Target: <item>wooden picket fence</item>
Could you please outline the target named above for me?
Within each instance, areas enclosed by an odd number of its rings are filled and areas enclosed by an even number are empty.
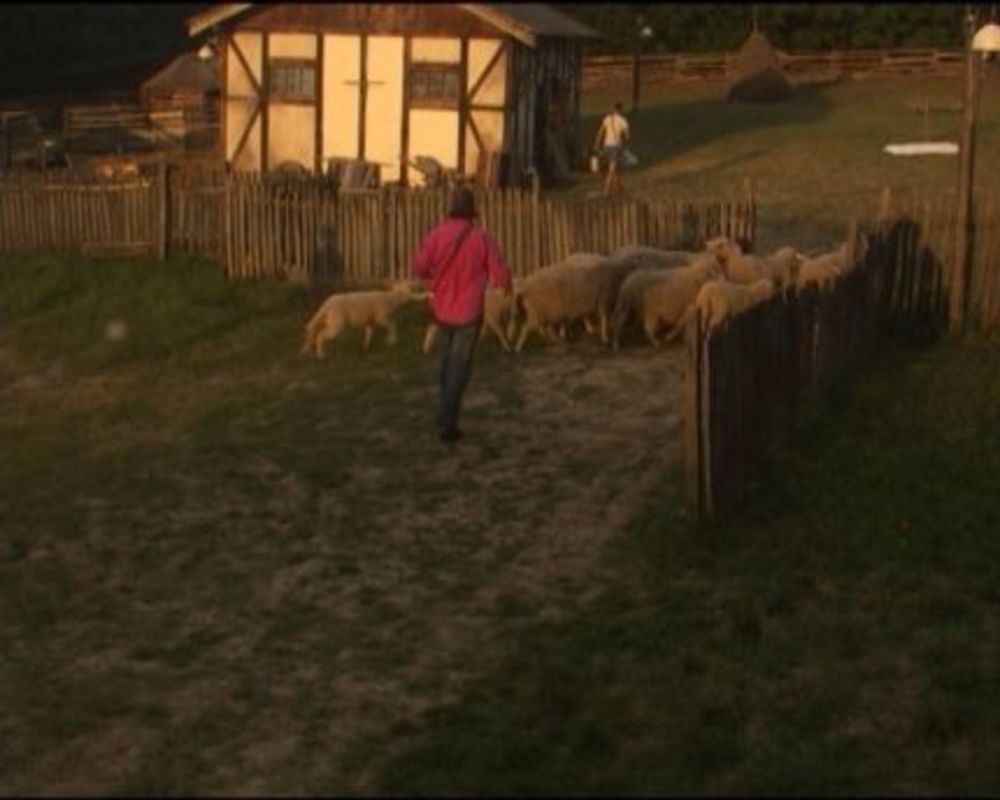
[[[956,264],[956,206],[954,197],[916,193],[894,196],[885,189],[878,218],[865,223],[867,245],[857,267],[838,279],[830,292],[789,292],[734,317],[726,327],[706,334],[701,320],[693,320],[685,332],[687,352],[684,397],[686,499],[700,518],[717,518],[739,507],[769,447],[803,411],[814,406],[825,386],[842,381],[879,331],[924,341],[944,335],[948,326],[948,290]],[[974,245],[969,281],[968,328],[976,331],[1000,328],[1000,202],[995,189],[977,192],[974,205]]]
[[[684,335],[687,349],[683,407],[686,496],[690,508],[702,519],[717,519],[739,507],[770,445],[787,429],[789,423],[814,404],[825,385],[841,380],[878,331],[874,262],[865,257],[853,270],[838,278],[832,290],[821,292],[813,288],[800,292],[792,289],[733,317],[725,327],[706,332],[700,315],[690,321]]]
[[[95,183],[92,177],[62,173],[44,175],[18,175],[0,180],[0,253],[39,254],[73,251],[96,255],[106,253],[153,254],[157,252],[162,218],[160,192],[156,181],[151,179],[134,179]]]
[[[409,190],[391,187],[374,190],[338,191],[323,180],[268,177],[252,173],[233,173],[218,181],[171,185],[170,251],[210,256],[223,262],[229,276],[244,278],[280,276],[304,280],[357,284],[408,277],[411,260],[426,233],[447,217],[448,189]],[[756,206],[750,186],[744,197],[711,202],[635,199],[578,201],[547,198],[529,188],[476,189],[480,222],[495,238],[515,274],[524,275],[577,251],[608,252],[632,242],[664,247],[694,247],[712,236],[725,234],[752,244],[755,236]]]
[[[914,192],[893,194],[884,189],[877,227],[879,234],[873,241],[881,268],[878,275],[880,314],[884,327],[893,332],[919,338],[938,335],[948,326],[948,292],[954,270],[957,241],[957,203],[954,196]],[[1000,192],[991,188],[977,191],[974,200],[974,237],[968,287],[968,327],[973,330],[986,330],[1000,327]]]
[[[409,190],[397,188],[341,191],[322,178],[230,172],[211,166],[183,170],[152,164],[140,177],[107,182],[65,171],[0,176],[0,252],[31,254],[62,252],[199,256],[218,261],[233,278],[279,277],[350,285],[408,277],[411,260],[427,231],[447,217],[448,189]],[[638,243],[664,247],[694,247],[714,235],[725,234],[752,244],[755,236],[756,206],[750,186],[743,197],[712,202],[625,199],[575,201],[545,197],[533,189],[499,188],[476,190],[480,221],[495,238],[516,275],[524,275],[577,251],[609,252],[625,244]]]

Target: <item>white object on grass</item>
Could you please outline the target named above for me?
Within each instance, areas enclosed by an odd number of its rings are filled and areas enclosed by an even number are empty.
[[[914,155],[957,155],[959,148],[957,143],[951,142],[918,142],[920,143],[890,144],[885,146],[885,152],[891,155],[911,156]]]

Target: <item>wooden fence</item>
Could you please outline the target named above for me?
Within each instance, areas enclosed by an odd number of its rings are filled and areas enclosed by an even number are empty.
[[[961,77],[965,58],[960,51],[902,50],[876,50],[834,51],[822,53],[790,54],[776,50],[777,58],[784,72],[791,77],[869,74],[901,76],[910,75],[929,77]],[[643,81],[721,81],[733,78],[736,74],[737,52],[729,53],[644,55],[641,59],[640,69]],[[633,65],[633,56],[591,56],[583,60],[583,83],[586,88],[619,83],[630,78]]]
[[[742,504],[748,487],[768,448],[794,418],[813,403],[825,385],[840,380],[877,332],[877,305],[875,301],[874,263],[865,258],[855,269],[838,278],[832,290],[821,292],[815,289],[776,294],[771,299],[733,317],[725,327],[705,333],[701,317],[691,320],[685,334],[687,353],[683,408],[686,496],[691,509],[705,520],[724,516]]]
[[[60,173],[0,178],[0,252],[35,254],[63,251],[126,252],[207,257],[221,263],[230,277],[281,277],[350,285],[407,277],[410,263],[424,235],[446,217],[448,189],[410,190],[391,188],[341,192],[323,179],[227,172],[216,169],[169,171],[161,165],[159,173],[128,181],[97,182]],[[753,243],[756,207],[749,184],[746,197],[702,203],[668,199],[579,201],[548,198],[530,189],[481,189],[476,191],[481,223],[495,237],[514,273],[522,276],[577,251],[609,252],[625,244],[638,243],[664,247],[695,247],[708,238],[722,234]]]
[[[424,234],[446,217],[448,193],[446,189],[420,190],[384,189],[337,193],[315,182],[268,182],[256,176],[239,176],[227,181],[223,199],[229,224],[225,231],[224,260],[229,273],[238,276],[281,274],[351,283],[404,277]],[[577,251],[608,252],[631,242],[666,247],[694,246],[718,233],[753,242],[756,209],[752,197],[713,202],[617,200],[575,201],[546,198],[530,189],[477,189],[477,206],[483,226],[494,236],[515,274],[524,275]]]
[[[97,255],[104,253],[157,253],[161,221],[159,189],[155,180],[145,179],[96,183],[89,177],[51,174],[47,176],[18,176],[0,181],[0,252],[18,254],[38,254],[74,251]]]
[[[687,360],[684,397],[686,495],[692,508],[704,519],[723,515],[739,505],[769,445],[802,410],[813,405],[825,385],[841,380],[878,331],[927,341],[948,331],[948,290],[956,258],[956,203],[953,197],[910,193],[894,197],[884,189],[879,217],[865,224],[867,245],[859,267],[839,278],[831,292],[811,291],[777,297],[733,318],[727,328],[706,334],[699,319],[691,322],[686,333]],[[986,330],[1000,327],[1000,196],[994,189],[975,194],[974,234],[967,316],[970,329]]]
[[[880,316],[885,327],[892,332],[916,337],[935,336],[947,328],[948,292],[954,270],[957,244],[957,202],[952,195],[934,195],[912,192],[893,195],[884,189],[878,226],[879,234],[873,241],[881,267],[878,275]],[[1000,326],[1000,192],[994,189],[976,191],[973,206],[973,246],[968,284],[967,317],[970,329],[987,330]]]

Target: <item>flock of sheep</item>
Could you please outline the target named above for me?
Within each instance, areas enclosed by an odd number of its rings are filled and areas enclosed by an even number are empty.
[[[532,332],[550,340],[565,339],[568,326],[581,321],[589,334],[617,350],[629,321],[637,320],[654,349],[682,334],[692,314],[701,309],[708,330],[725,324],[731,316],[769,298],[776,291],[814,286],[823,292],[857,263],[852,241],[825,253],[810,257],[787,245],[764,257],[746,254],[737,242],[721,236],[706,243],[702,252],[664,250],[631,244],[607,255],[576,252],[561,262],[544,267],[525,279],[516,279],[512,293],[490,288],[486,293],[482,335],[493,332],[506,352],[520,352]],[[324,357],[324,342],[336,336],[345,326],[365,328],[364,349],[369,350],[375,325],[385,328],[389,345],[398,339],[394,314],[404,304],[430,296],[420,284],[403,280],[384,290],[338,293],[328,297],[307,325],[303,353]],[[437,327],[429,321],[424,335],[423,352],[429,353]]]

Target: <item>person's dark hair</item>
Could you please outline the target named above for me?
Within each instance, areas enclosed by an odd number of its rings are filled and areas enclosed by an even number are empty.
[[[614,110],[620,112],[623,110],[623,106],[621,102],[615,102],[614,106]]]
[[[475,201],[475,197],[471,189],[465,186],[459,186],[454,189],[451,198],[448,216],[452,218],[459,218],[471,220],[476,217]]]

